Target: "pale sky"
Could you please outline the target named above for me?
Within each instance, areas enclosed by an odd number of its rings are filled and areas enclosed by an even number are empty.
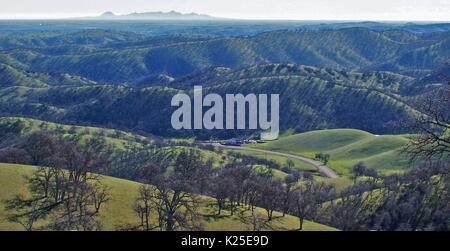
[[[279,19],[302,20],[380,20],[403,21],[450,21],[450,0],[337,0],[212,0],[75,0],[0,0],[0,19],[28,19],[33,18],[44,19],[91,16],[98,15],[106,11],[111,11],[117,14],[127,14],[133,12],[162,11],[169,11],[173,10],[185,13],[193,12],[221,17],[248,19]]]

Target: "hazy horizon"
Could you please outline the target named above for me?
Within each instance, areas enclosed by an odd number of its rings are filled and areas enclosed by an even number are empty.
[[[60,0],[43,0],[39,1],[27,0],[6,1],[1,0],[0,19],[58,19],[88,17],[97,16],[107,11],[120,15],[136,12],[140,13],[160,11],[164,12],[175,11],[183,13],[195,13],[224,18],[252,20],[287,20],[348,21],[411,21],[450,22],[450,1],[442,0],[419,1],[415,0],[380,0],[376,1],[348,0],[337,1],[323,0],[308,1],[284,0],[250,0],[246,1],[234,0],[222,1],[212,0],[130,0],[126,2],[115,0],[82,0],[75,2]]]

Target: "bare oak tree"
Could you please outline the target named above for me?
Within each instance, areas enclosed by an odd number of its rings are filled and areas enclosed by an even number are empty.
[[[413,121],[406,125],[412,130],[418,132],[418,136],[413,138],[405,149],[413,158],[413,160],[419,158],[424,158],[427,160],[441,159],[442,157],[449,156],[450,152],[450,80],[446,85],[429,93],[426,94],[414,103],[414,108],[419,112]]]
[[[51,220],[41,228],[56,230],[95,230],[102,227],[97,218],[101,208],[109,199],[108,188],[102,184],[100,176],[95,173],[98,162],[94,154],[88,154],[74,143],[54,138],[41,132],[30,136],[25,142],[27,151],[32,157],[33,161],[38,167],[36,171],[27,178],[28,190],[31,195],[29,199],[22,196],[17,196],[6,202],[6,210],[12,213],[7,217],[10,221],[19,223],[27,230],[33,230],[37,221],[49,218]]]

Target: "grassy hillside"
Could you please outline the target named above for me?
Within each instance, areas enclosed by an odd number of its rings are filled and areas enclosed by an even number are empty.
[[[82,126],[68,125],[50,122],[36,119],[17,117],[0,117],[0,126],[16,125],[20,127],[19,129],[22,136],[39,131],[49,131],[65,137],[77,138],[80,143],[82,143],[90,138],[98,136],[106,140],[105,142],[119,149],[123,149],[127,144],[138,144],[144,142],[150,142],[149,138],[135,134],[118,130],[88,126]]]
[[[383,173],[390,173],[400,171],[408,167],[408,157],[401,153],[401,148],[407,144],[408,140],[406,136],[392,135],[374,135],[363,131],[352,129],[333,129],[331,130],[324,130],[314,131],[288,136],[272,142],[256,145],[254,147],[302,155],[307,157],[314,158],[315,153],[326,153],[330,155],[330,161],[329,166],[344,175],[349,174],[352,166],[361,161],[369,167],[374,168]]]
[[[107,203],[100,217],[105,230],[113,230],[127,224],[135,224],[139,221],[134,214],[131,207],[140,184],[135,182],[108,177],[103,177],[103,182],[109,186],[112,199]],[[19,225],[10,223],[5,221],[6,213],[3,206],[5,200],[18,193],[26,195],[27,191],[23,176],[31,174],[35,168],[30,166],[7,164],[0,164],[0,183],[3,187],[0,191],[0,230],[21,230]],[[225,211],[223,215],[219,217],[214,216],[214,208],[209,205],[212,199],[204,197],[205,206],[202,208],[202,212],[206,230],[250,230],[251,227],[239,221],[238,216],[227,216],[229,212]],[[287,216],[283,218],[278,218],[273,222],[271,227],[275,230],[292,230],[298,228],[298,218],[291,216]],[[305,222],[304,228],[308,231],[334,230],[336,229],[312,222]],[[274,216],[277,217],[281,214],[275,213]],[[262,209],[256,209],[262,213]]]
[[[281,165],[286,165],[286,163],[289,159],[293,161],[294,165],[292,168],[297,170],[304,171],[315,172],[317,171],[315,167],[310,164],[297,159],[293,159],[286,157],[272,154],[268,154],[259,152],[244,150],[231,150],[231,151],[246,155],[252,156],[263,159],[272,160],[276,162]]]
[[[365,138],[371,136],[371,134],[360,130],[344,129],[336,129],[332,130],[326,130],[314,131],[288,136],[275,141],[264,144],[258,145],[264,148],[280,151],[295,153],[301,153],[306,155],[309,157],[313,157],[315,152],[325,151],[344,146]]]
[[[54,134],[75,140],[82,145],[90,139],[94,137],[98,137],[105,140],[106,144],[111,146],[116,150],[123,150],[128,146],[141,146],[154,142],[151,138],[119,130],[96,127],[88,126],[79,126],[60,124],[36,119],[17,117],[0,117],[0,137],[2,130],[16,131],[18,137],[22,137],[35,132],[50,132]],[[200,152],[205,162],[209,159],[213,161],[214,167],[219,167],[230,160],[226,152],[218,152],[199,148],[195,148]],[[239,153],[256,157],[262,159],[274,160],[281,165],[285,165],[287,158],[280,156],[259,154],[249,151],[239,151]],[[309,164],[298,160],[294,160],[294,169],[314,172],[317,170]],[[284,178],[287,174],[278,170],[273,170],[275,177]],[[193,149],[187,146],[177,146],[173,148],[176,151]],[[8,143],[2,144],[0,142],[0,147],[9,147]]]

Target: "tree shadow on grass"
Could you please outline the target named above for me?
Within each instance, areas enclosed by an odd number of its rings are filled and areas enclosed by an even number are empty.
[[[227,218],[231,217],[231,215],[225,214],[224,215],[225,210],[222,211],[221,214],[218,214],[218,206],[213,203],[209,203],[205,208],[203,213],[202,214],[203,217],[205,221],[209,222]]]

